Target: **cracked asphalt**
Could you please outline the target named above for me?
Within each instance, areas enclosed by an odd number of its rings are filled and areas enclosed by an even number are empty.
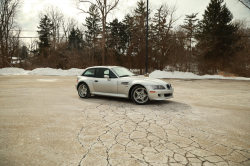
[[[34,76],[0,76],[0,166],[30,165],[91,166],[167,166],[177,166],[181,165],[194,166],[225,166],[250,165],[250,81],[216,80],[178,80],[174,79],[168,80],[175,89],[174,98],[166,101],[151,101],[148,105],[140,106],[127,99],[94,96],[88,99],[80,99],[74,87],[76,77]]]

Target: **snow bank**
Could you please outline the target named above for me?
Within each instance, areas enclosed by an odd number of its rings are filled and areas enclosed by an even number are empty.
[[[0,69],[0,75],[43,75],[60,76],[76,76],[81,74],[84,70],[85,69],[78,69],[74,68],[67,70],[58,69],[46,68],[38,68],[31,71],[22,69],[20,68],[4,68]]]
[[[28,74],[31,75],[50,75],[54,76],[52,75],[59,76],[75,76],[80,75],[83,71],[85,69],[78,69],[74,68],[67,70],[58,69],[46,68],[38,68],[33,70]]]
[[[250,78],[240,77],[226,77],[219,75],[205,75],[201,76],[188,72],[181,72],[177,71],[171,72],[156,70],[149,74],[149,77],[154,78],[167,78],[184,79],[222,79],[239,80],[250,80]]]
[[[85,69],[80,69],[72,68],[68,70],[57,69],[47,68],[38,68],[31,71],[22,69],[20,68],[0,68],[0,75],[41,75],[60,76],[77,76],[81,74],[84,70]],[[219,75],[205,75],[201,76],[188,72],[181,72],[177,71],[171,72],[157,70],[148,75],[150,76],[148,77],[155,78],[164,78],[183,79],[221,79],[240,80],[250,80],[250,78],[240,77],[226,77]]]
[[[29,70],[25,70],[20,68],[0,68],[0,75],[28,75],[30,71]]]

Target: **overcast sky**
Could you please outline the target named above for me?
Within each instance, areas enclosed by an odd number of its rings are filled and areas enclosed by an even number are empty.
[[[79,22],[79,26],[80,24],[85,21],[87,14],[80,14],[80,11],[76,9],[73,3],[74,0],[23,0],[18,17],[18,25],[22,27],[22,32],[20,36],[25,37],[34,37],[38,36],[37,32],[37,28],[39,21],[38,13],[43,10],[44,5],[52,5],[57,6],[62,9],[62,12],[66,15],[73,17]],[[186,14],[199,13],[198,18],[202,20],[202,15],[204,12],[210,1],[211,0],[149,0],[149,7],[153,12],[157,8],[162,4],[175,5],[178,7],[176,15],[181,17],[177,24],[182,24]],[[125,14],[131,13],[132,10],[136,8],[137,0],[120,0],[118,8],[109,15],[108,21],[112,20],[117,17],[120,21],[124,18]],[[250,23],[250,10],[248,9],[236,0],[224,0],[227,6],[232,13],[235,19],[247,19]],[[151,13],[151,18],[153,15]]]

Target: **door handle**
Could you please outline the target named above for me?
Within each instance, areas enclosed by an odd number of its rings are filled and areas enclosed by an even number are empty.
[[[98,82],[98,80],[95,80],[95,82]]]

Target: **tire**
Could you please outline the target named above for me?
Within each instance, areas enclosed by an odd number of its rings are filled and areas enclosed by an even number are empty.
[[[89,88],[86,83],[81,83],[78,87],[78,95],[82,98],[89,98],[91,96]]]
[[[145,87],[139,85],[135,87],[134,87],[131,94],[131,98],[133,102],[139,105],[141,105],[146,104],[149,100],[147,91]]]

